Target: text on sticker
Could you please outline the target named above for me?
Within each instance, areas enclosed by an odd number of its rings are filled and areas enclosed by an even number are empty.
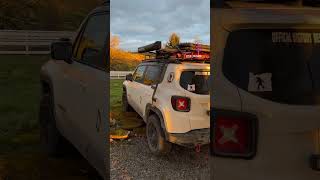
[[[275,43],[307,43],[312,44],[312,43],[316,44],[320,43],[320,33],[315,33],[297,32],[272,32],[272,42]]]

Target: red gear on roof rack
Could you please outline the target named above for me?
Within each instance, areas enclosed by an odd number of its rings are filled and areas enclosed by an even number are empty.
[[[211,46],[207,45],[192,43],[181,43],[174,48],[170,48],[168,47],[161,49],[161,41],[156,41],[155,43],[151,44],[141,47],[138,48],[138,52],[141,53],[146,53],[146,52],[150,53],[155,50],[155,59],[175,59],[181,61],[199,62],[200,61],[210,61],[210,47]]]

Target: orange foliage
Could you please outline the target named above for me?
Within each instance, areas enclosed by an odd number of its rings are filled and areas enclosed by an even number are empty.
[[[110,56],[111,61],[114,60],[132,61],[140,61],[144,59],[144,55],[136,53],[128,52],[124,51],[120,49],[112,48],[110,48]]]
[[[114,36],[114,35],[110,37],[110,64],[111,70],[133,70],[143,59],[144,61],[145,56],[141,54],[129,52],[119,49],[120,39],[118,36]]]

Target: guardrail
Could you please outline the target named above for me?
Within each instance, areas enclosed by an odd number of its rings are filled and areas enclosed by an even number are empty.
[[[110,79],[125,79],[126,75],[134,72],[130,71],[110,71]]]
[[[66,38],[73,39],[75,32],[65,31],[35,31],[15,30],[0,30],[0,54],[50,54],[50,46],[53,41],[57,41],[61,38]]]

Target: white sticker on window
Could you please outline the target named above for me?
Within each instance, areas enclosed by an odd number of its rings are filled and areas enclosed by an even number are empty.
[[[250,72],[249,74],[249,78],[248,91],[251,92],[263,92],[272,91],[272,75],[271,73],[267,73],[257,74],[256,75]]]
[[[195,84],[190,85],[189,83],[188,86],[187,90],[191,92],[194,92],[195,90]]]

